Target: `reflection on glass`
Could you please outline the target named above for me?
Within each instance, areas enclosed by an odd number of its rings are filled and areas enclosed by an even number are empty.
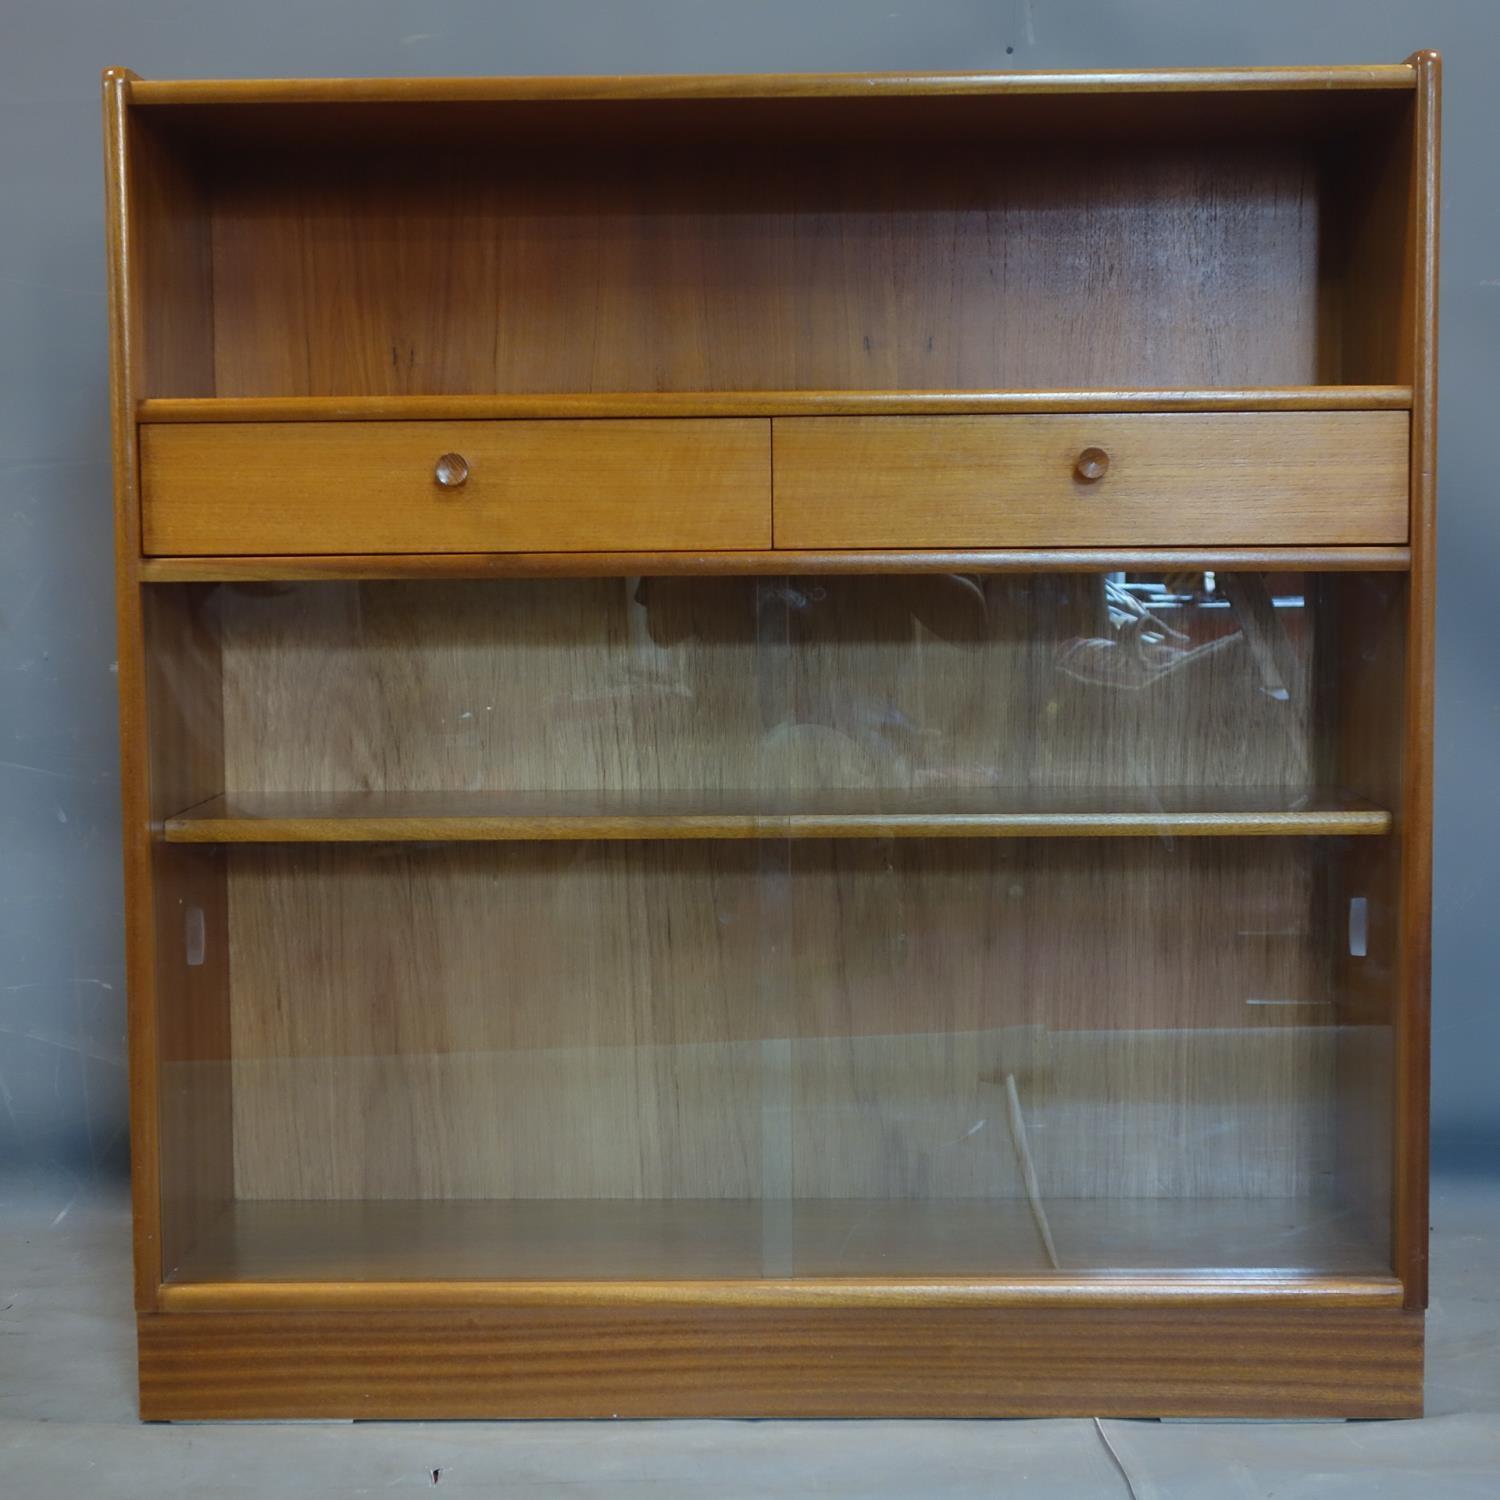
[[[1220,574],[326,584],[220,591],[226,794],[246,801],[292,794],[331,821],[356,816],[366,794],[439,793],[456,818],[518,792],[545,827],[494,841],[288,841],[228,847],[235,1205],[179,1265],[178,1277],[980,1277],[1053,1271],[1385,1271],[1384,1165],[1370,1165],[1388,1104],[1390,839],[1368,753],[1339,735],[1344,699],[1397,681],[1378,634],[1401,580]],[[754,816],[731,837],[682,837],[671,817],[706,807]],[[607,838],[570,836],[567,820],[602,794],[630,817]],[[1034,820],[1018,838],[982,818],[1008,808]],[[1148,815],[1125,829],[1086,820],[1123,809]]]

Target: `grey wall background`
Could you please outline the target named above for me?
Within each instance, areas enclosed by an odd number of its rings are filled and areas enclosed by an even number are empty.
[[[125,1166],[124,1013],[98,72],[109,63],[159,77],[1112,68],[1398,61],[1421,46],[1443,50],[1446,68],[1442,318],[1434,1108],[1438,1164],[1500,1168],[1500,924],[1494,914],[1500,839],[1500,649],[1494,617],[1500,522],[1494,491],[1500,326],[1499,3],[1493,0],[747,0],[69,0],[0,0],[0,957],[0,1165],[30,1177],[92,1179]]]

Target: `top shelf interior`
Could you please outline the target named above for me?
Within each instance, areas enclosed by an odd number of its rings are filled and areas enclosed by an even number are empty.
[[[461,86],[134,85],[128,118],[134,271],[142,283],[141,393],[149,398],[380,400],[643,393],[881,393],[1212,392],[1409,386],[1409,195],[1414,94],[1405,68],[1064,80],[775,81],[611,84],[567,95],[534,80]]]

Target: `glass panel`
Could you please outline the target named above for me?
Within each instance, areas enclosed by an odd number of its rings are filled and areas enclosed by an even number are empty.
[[[177,1279],[925,1277],[1152,1270],[1387,1271],[1397,756],[1401,577],[1090,576],[526,581],[161,589],[161,610],[191,613],[222,677],[223,726],[199,724],[194,754],[211,758],[220,728],[224,794],[164,824],[199,918],[163,947],[163,964],[219,976],[224,1035],[205,1024],[204,984],[165,983],[167,1133],[220,1134],[233,1179],[223,1211],[186,1220],[168,1249]],[[168,1145],[168,1197],[204,1191]]]

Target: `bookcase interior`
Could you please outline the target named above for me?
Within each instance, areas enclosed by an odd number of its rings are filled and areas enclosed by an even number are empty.
[[[415,109],[389,103],[272,111],[235,105],[144,107],[132,119],[143,176],[136,251],[148,291],[141,342],[143,396],[236,398],[638,392],[1229,389],[1410,383],[1411,97],[1408,91],[1270,92],[1236,95],[932,97],[905,99],[698,100],[452,103]]]
[[[1389,1113],[1399,764],[1381,725],[1402,684],[1403,575],[1122,574],[660,578],[154,586],[156,738],[202,774],[191,800],[242,804],[235,830],[157,849],[179,896],[157,947],[169,1037],[163,1061],[167,1260],[177,1281],[1009,1275],[1030,1270],[1387,1273],[1389,1162],[1377,1143]],[[463,821],[514,793],[542,823],[470,836]],[[672,821],[683,810],[756,812],[732,837],[698,837]],[[437,798],[456,836],[402,829],[403,796]],[[875,809],[886,823],[806,823],[820,808]],[[295,797],[300,816],[257,835],[257,809]],[[1035,821],[1013,838],[983,810],[1019,806]],[[1127,836],[1097,818],[1144,807],[1147,826]],[[1183,809],[1215,811],[1218,826],[1169,821]],[[390,815],[377,836],[363,825],[372,800]],[[598,837],[598,798],[620,815]]]

